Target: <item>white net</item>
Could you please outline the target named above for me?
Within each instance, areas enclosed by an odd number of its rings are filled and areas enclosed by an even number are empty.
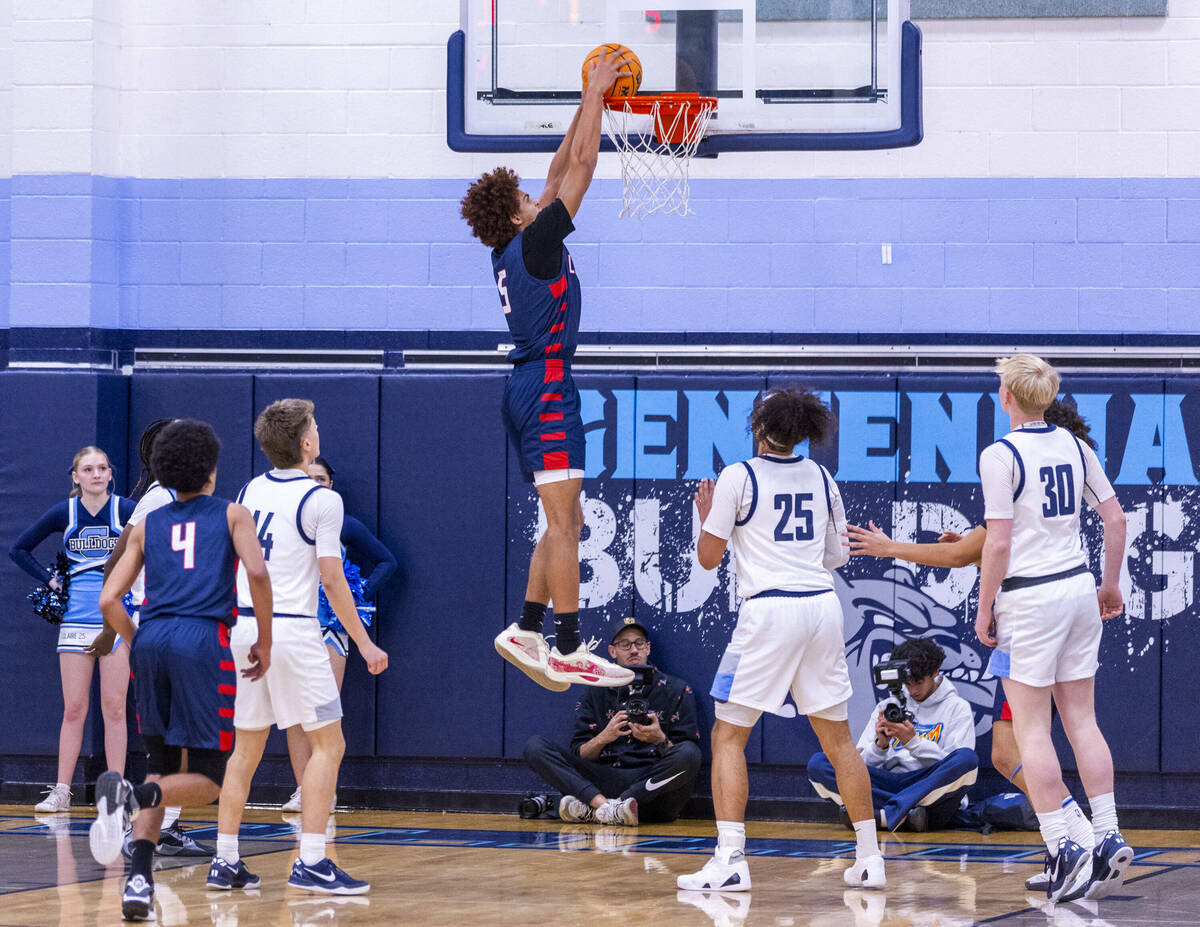
[[[623,185],[621,217],[644,218],[655,213],[689,215],[689,167],[715,108],[715,99],[690,95],[686,98],[668,95],[652,99],[613,100],[604,110],[605,128],[620,156]]]

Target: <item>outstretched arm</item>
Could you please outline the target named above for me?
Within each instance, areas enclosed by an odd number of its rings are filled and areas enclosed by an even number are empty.
[[[582,102],[576,110],[569,127],[553,158],[547,174],[545,186],[537,202],[539,210],[550,204],[554,199],[558,197],[561,185],[567,173],[570,155],[583,106]]]
[[[846,532],[852,555],[898,559],[934,567],[961,567],[980,561],[987,529],[982,526],[976,526],[965,536],[932,543],[903,543],[894,541],[871,521],[868,528],[847,524]]]
[[[626,53],[620,53],[598,59],[589,72],[587,88],[583,92],[583,98],[570,131],[573,135],[568,152],[565,174],[557,194],[573,219],[576,214],[593,176],[597,161],[600,142],[604,91],[614,83],[626,58]]]

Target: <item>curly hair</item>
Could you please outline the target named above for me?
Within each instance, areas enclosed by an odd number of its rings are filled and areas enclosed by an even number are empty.
[[[910,678],[923,679],[937,673],[945,659],[945,651],[933,641],[927,638],[907,639],[893,649],[891,660],[902,660],[907,662]]]
[[[822,443],[834,427],[835,421],[832,413],[816,394],[801,386],[790,386],[782,389],[771,390],[763,394],[755,401],[750,417],[750,430],[754,437],[777,448],[790,448],[807,439],[818,444]]]
[[[200,491],[217,468],[221,443],[210,424],[192,419],[176,419],[163,428],[153,443],[151,458],[151,470],[163,486],[181,493],[195,493]]]
[[[489,173],[485,173],[471,185],[461,202],[461,214],[471,227],[472,232],[482,243],[496,250],[505,248],[516,235],[518,230],[511,218],[518,213],[520,177],[507,167],[499,167]]]
[[[156,478],[151,465],[151,457],[154,443],[162,429],[175,420],[170,418],[160,418],[153,421],[145,428],[140,437],[138,449],[142,470],[134,489],[130,494],[130,498],[139,499],[149,487],[150,483]]]
[[[1079,413],[1075,405],[1055,399],[1046,410],[1043,417],[1047,423],[1064,428],[1071,432],[1081,441],[1095,451],[1097,442],[1090,436],[1090,427]]]

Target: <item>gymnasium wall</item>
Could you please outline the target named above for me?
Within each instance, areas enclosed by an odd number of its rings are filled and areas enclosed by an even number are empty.
[[[374,529],[400,560],[399,574],[382,592],[375,634],[392,659],[387,673],[372,679],[352,657],[344,693],[349,757],[342,787],[474,791],[535,785],[530,773],[497,762],[519,759],[524,741],[534,733],[568,736],[575,698],[541,691],[496,656],[490,638],[520,609],[528,556],[539,530],[536,496],[516,469],[497,415],[504,377],[498,374],[299,375],[9,372],[0,373],[0,470],[8,501],[0,510],[0,537],[7,542],[67,491],[70,455],[93,440],[111,451],[120,488],[136,479],[136,438],[147,422],[162,415],[191,414],[212,421],[223,439],[217,491],[228,498],[265,462],[250,438],[253,415],[268,402],[289,394],[314,398],[324,453],[333,461],[347,510]],[[707,689],[737,612],[727,559],[714,573],[701,570],[694,561],[695,483],[750,453],[745,417],[755,393],[790,376],[585,375],[579,378],[588,437],[581,598],[584,631],[594,635],[630,613],[651,628],[655,662],[695,686],[705,742],[713,717]],[[1195,600],[1200,459],[1200,377],[1067,378],[1063,389],[1085,416],[1129,519],[1123,617],[1106,624],[1097,703],[1124,784],[1137,777],[1139,802],[1178,805],[1200,769],[1200,729],[1189,701],[1200,631]],[[975,460],[979,450],[1005,431],[988,376],[830,375],[808,378],[836,410],[840,427],[828,445],[801,449],[830,468],[842,489],[851,521],[878,523],[900,540],[932,541],[944,530],[964,532],[983,519]],[[868,666],[905,636],[933,636],[948,653],[944,669],[975,710],[981,755],[986,757],[996,682],[983,673],[988,653],[972,636],[976,569],[938,570],[856,558],[836,575],[853,682],[852,725],[863,724],[875,699]],[[0,776],[12,781],[51,767],[61,709],[52,629],[34,617],[23,597],[32,582],[5,558],[0,571],[0,675],[20,700],[23,723],[0,729]],[[817,746],[807,722],[771,717],[756,731],[750,747],[754,796],[810,797],[800,769]],[[1100,564],[1100,525],[1091,513],[1084,519],[1090,562]],[[94,720],[84,753],[101,755],[100,727]]]
[[[0,174],[11,174],[11,213],[0,211],[0,240],[12,238],[6,319],[15,345],[37,338],[32,329],[206,329],[502,331],[484,249],[470,239],[456,205],[469,179],[503,159],[537,183],[546,155],[462,155],[445,148],[445,41],[458,24],[458,3],[408,0],[240,4],[99,0],[9,0],[0,14]],[[604,155],[571,243],[585,288],[585,332],[811,332],[1148,334],[1200,331],[1200,181],[1200,0],[1175,0],[1164,17],[920,21],[924,33],[925,139],[917,148],[877,152],[799,152],[726,155],[693,165],[694,218],[618,221],[619,184],[614,156]]]

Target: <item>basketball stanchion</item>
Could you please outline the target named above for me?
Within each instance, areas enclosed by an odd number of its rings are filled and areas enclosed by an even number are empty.
[[[657,213],[689,216],[689,167],[717,105],[716,98],[690,93],[665,93],[656,96],[622,97],[605,97],[604,126],[620,157],[623,185],[621,217],[633,216],[641,218]]]

